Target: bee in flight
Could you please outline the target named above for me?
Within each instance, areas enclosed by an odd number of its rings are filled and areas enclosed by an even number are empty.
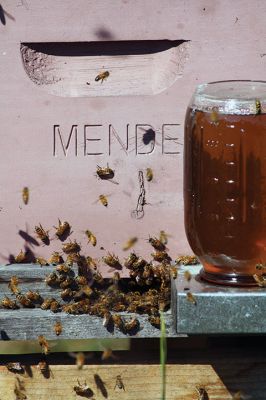
[[[97,242],[97,238],[96,237],[90,230],[86,230],[85,233],[88,239],[88,243],[90,243],[94,246],[96,246]]]
[[[62,239],[70,234],[71,227],[69,223],[66,221],[63,222],[63,224],[59,218],[58,219],[58,226],[53,228],[57,229],[55,235],[60,239]]]
[[[22,191],[22,198],[25,205],[27,205],[29,201],[29,189],[28,187],[24,187]]]
[[[133,237],[131,238],[124,244],[123,249],[125,251],[129,250],[131,248],[135,245],[138,240],[138,238],[137,237]]]
[[[97,165],[97,168],[96,173],[99,178],[103,180],[105,180],[112,179],[114,176],[114,170],[111,169],[107,163],[107,167],[101,167]]]
[[[107,196],[100,194],[98,199],[102,204],[103,206],[107,207],[108,205],[108,201]]]
[[[146,171],[146,178],[148,182],[152,181],[153,179],[153,170],[151,168],[147,168]]]
[[[95,81],[98,82],[96,81],[101,81],[101,83],[108,78],[110,74],[109,71],[105,71],[103,72],[102,72],[95,77]]]

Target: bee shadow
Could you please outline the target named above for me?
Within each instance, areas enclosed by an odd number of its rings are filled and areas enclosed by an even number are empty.
[[[31,378],[33,377],[33,374],[32,369],[30,365],[24,365],[24,369],[27,375]]]
[[[105,398],[108,398],[108,393],[104,383],[98,374],[94,374],[94,380],[97,387],[100,391],[102,396]]]
[[[29,245],[40,246],[37,240],[26,232],[27,231],[19,230],[18,233]]]
[[[6,22],[4,10],[2,6],[1,5],[0,3],[0,20],[3,25],[6,25]]]

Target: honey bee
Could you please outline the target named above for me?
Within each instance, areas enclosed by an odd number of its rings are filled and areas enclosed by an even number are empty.
[[[41,240],[44,244],[48,245],[50,243],[49,232],[50,231],[45,231],[41,224],[39,222],[39,226],[35,226],[35,231],[37,238]]]
[[[45,266],[49,265],[48,261],[45,259],[41,257],[37,257],[36,259],[36,263],[37,263],[41,266]]]
[[[129,250],[131,248],[135,245],[138,240],[138,238],[137,237],[133,237],[131,238],[124,244],[123,249],[125,251]]]
[[[255,267],[257,270],[262,270],[266,269],[266,264],[264,263],[258,263],[260,264],[256,264]]]
[[[77,353],[73,353],[76,360],[76,365],[79,371],[80,370],[81,370],[85,364],[86,358],[84,353],[83,352],[79,352]]]
[[[257,115],[261,114],[262,110],[261,108],[261,104],[260,100],[257,99],[255,102],[255,106],[256,114]]]
[[[36,290],[36,292],[29,290],[25,295],[25,297],[29,300],[33,302],[40,303],[40,304],[43,303],[43,299],[41,295]]]
[[[160,329],[160,316],[158,316],[150,315],[148,319],[151,325],[152,325],[158,329]]]
[[[103,315],[103,322],[102,324],[106,329],[109,325],[110,327],[110,325],[112,321],[112,313],[111,315],[110,311],[106,310]]]
[[[17,295],[17,299],[22,306],[26,308],[34,308],[35,306],[30,299],[29,299],[24,295]]]
[[[133,319],[125,323],[124,328],[125,326],[125,332],[131,334],[136,334],[140,329],[140,324],[138,319],[137,318],[133,318]]]
[[[41,346],[42,352],[42,353],[46,355],[49,354],[50,350],[50,347],[47,340],[46,339],[43,335],[39,335],[38,338],[39,345]]]
[[[114,176],[114,170],[111,169],[107,163],[107,167],[102,168],[104,167],[97,166],[97,169],[96,173],[99,178],[103,180],[108,180],[113,178]]]
[[[50,309],[51,304],[55,301],[57,301],[53,298],[48,298],[44,300],[41,306],[42,311],[43,310],[46,310]]]
[[[196,256],[192,255],[181,255],[176,259],[176,263],[178,264],[187,265],[192,265],[199,264],[199,262]]]
[[[79,386],[74,386],[73,388],[77,395],[79,395],[85,397],[92,397],[94,393],[93,392],[89,387],[86,382],[86,380],[82,385],[77,379],[78,385]]]
[[[76,283],[81,286],[86,285],[87,285],[88,281],[87,283],[87,278],[84,276],[82,276],[78,275],[75,279]]]
[[[27,205],[29,201],[29,189],[28,187],[24,187],[22,190],[22,199],[24,204]]]
[[[17,309],[20,307],[15,303],[17,302],[10,299],[6,296],[1,300],[1,305],[3,308],[10,309]]]
[[[258,285],[258,286],[262,287],[266,287],[266,280],[263,276],[256,274],[254,274],[253,277]]]
[[[108,200],[107,196],[106,196],[102,194],[100,194],[98,199],[102,204],[103,206],[107,207],[108,205]]]
[[[149,242],[155,250],[160,251],[164,251],[166,248],[164,244],[157,238],[155,237],[150,237],[148,241],[149,241]]]
[[[61,307],[59,302],[56,299],[54,302],[53,300],[51,304],[50,305],[50,310],[55,313],[61,311]]]
[[[126,331],[125,330],[125,326],[123,318],[118,314],[113,314],[112,317],[113,322],[115,327],[121,331],[122,332]]]
[[[22,263],[26,261],[27,257],[27,256],[26,252],[23,252],[23,250],[20,250],[19,254],[15,257],[15,263]]]
[[[101,83],[108,78],[110,74],[109,71],[105,71],[103,72],[102,72],[95,77],[95,81],[98,82],[96,81],[101,81]]]
[[[124,390],[125,392],[125,387],[122,380],[121,375],[117,375],[116,379],[116,383],[115,384],[114,389],[118,388],[120,390]]]
[[[163,230],[160,231],[159,239],[162,244],[166,245],[168,243],[168,239],[169,235]]]
[[[47,276],[46,275],[45,281],[47,285],[52,287],[54,286],[58,286],[59,283],[57,274],[54,272],[52,272],[52,273]]]
[[[205,388],[202,387],[198,387],[196,388],[198,396],[198,400],[209,400],[209,397],[207,392]]]
[[[88,239],[88,243],[90,243],[94,246],[96,246],[97,242],[97,238],[96,237],[90,230],[86,230],[85,233]]]
[[[96,261],[89,256],[86,257],[87,264],[89,267],[96,270],[97,269],[97,265]]]
[[[239,392],[236,392],[233,396],[232,400],[240,400],[245,399],[243,397],[243,393],[241,391],[237,391]]]
[[[171,276],[173,279],[177,279],[178,271],[177,273],[177,268],[175,266],[171,266],[170,269]]]
[[[75,285],[75,280],[72,278],[68,276],[68,277],[61,282],[59,286],[61,287],[59,288],[65,289],[74,285]]]
[[[196,299],[192,293],[188,292],[187,291],[186,296],[187,300],[193,304],[196,305],[197,303]]]
[[[81,249],[80,245],[74,239],[74,242],[71,241],[67,243],[64,243],[62,247],[63,252],[67,254],[74,253],[78,253]]]
[[[104,262],[104,263],[113,268],[121,270],[122,268],[121,264],[120,263],[119,258],[115,255],[109,252],[108,252],[107,256],[105,256],[102,258]]]
[[[184,275],[185,279],[189,282],[192,278],[192,276],[190,272],[191,271],[186,270],[184,271]]]
[[[147,168],[146,171],[146,178],[148,182],[152,181],[153,179],[153,170],[151,168]]]
[[[137,255],[136,254],[132,252],[129,256],[125,259],[124,266],[129,269],[132,269],[135,263],[138,259]]]
[[[18,285],[18,280],[17,276],[12,276],[8,285],[8,286],[10,290],[13,294],[17,295],[21,293],[17,285]]]
[[[22,366],[20,362],[10,362],[6,364],[6,368],[11,372],[16,373],[24,373],[24,371],[25,371],[23,366]]]
[[[219,112],[218,107],[214,107],[213,106],[212,111],[210,114],[210,118],[211,124],[218,125],[219,122],[218,121],[219,117],[218,110]]]
[[[170,262],[171,259],[170,258],[166,251],[159,251],[157,250],[156,252],[151,254],[151,255],[154,259],[154,260],[159,262],[168,261]]]
[[[54,227],[56,230],[56,235],[59,239],[69,234],[71,229],[71,228],[70,224],[66,221],[65,221],[62,223],[58,217],[58,227]]]
[[[67,288],[63,290],[60,295],[63,300],[67,300],[72,298],[75,294],[77,292],[72,291],[71,288]]]
[[[54,330],[57,336],[59,336],[62,332],[62,325],[60,321],[57,321],[54,325]]]
[[[59,252],[53,252],[50,259],[48,260],[50,264],[59,264],[64,263],[64,261],[62,257]]]
[[[81,257],[80,254],[76,253],[71,253],[67,255],[66,261],[66,265],[71,266],[73,266],[74,263],[78,263],[79,262]]]
[[[96,271],[93,275],[93,280],[99,285],[103,285],[104,283],[104,279],[102,275],[99,271]]]
[[[37,367],[41,373],[45,378],[49,378],[51,374],[52,371],[51,370],[46,360],[42,360],[38,363]],[[53,374],[52,375],[53,377]]]
[[[114,355],[112,350],[110,348],[106,348],[102,353],[101,358],[102,361],[107,361],[105,360],[112,359],[117,360],[118,358],[118,357]]]
[[[69,265],[61,264],[56,267],[56,271],[60,273],[61,274],[69,274],[72,270]]]

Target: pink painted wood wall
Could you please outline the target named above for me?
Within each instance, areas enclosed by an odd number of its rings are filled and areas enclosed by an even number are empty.
[[[135,248],[137,252],[147,255],[152,251],[146,239],[151,235],[157,235],[162,229],[169,233],[169,248],[172,256],[191,252],[184,233],[182,183],[183,124],[187,104],[196,85],[209,81],[232,79],[266,79],[266,61],[266,4],[262,1],[198,0],[165,0],[161,1],[139,0],[90,1],[86,0],[1,0],[0,21],[0,218],[0,261],[5,263],[11,254],[15,255],[27,245],[36,256],[49,256],[53,250],[60,250],[61,243],[54,238],[49,246],[37,246],[26,240],[28,235],[34,237],[34,226],[40,222],[53,238],[58,217],[71,223],[73,232],[70,238],[81,243],[85,253],[100,258],[109,250],[125,257],[121,247],[129,237],[136,236],[140,239]],[[143,218],[133,218],[140,192],[139,171],[143,171],[146,202]],[[115,171],[116,184],[97,179],[95,175],[97,165],[106,166],[107,162]],[[154,41],[144,51],[141,42],[130,43],[122,55],[114,55],[113,50],[119,41]],[[98,244],[95,248],[87,244],[84,232],[88,228],[97,235]],[[81,42],[100,42],[97,55],[79,51],[80,47],[89,48],[90,44]],[[96,74],[107,69],[111,74],[103,83],[95,82]],[[30,188],[29,204],[23,205],[21,192],[24,185]],[[105,209],[97,199],[100,194],[108,195],[109,205]],[[145,171],[148,166],[153,169],[154,179],[150,182],[145,181]],[[168,48],[161,49],[159,40],[181,41],[179,46],[170,41]],[[155,141],[142,139],[146,131],[155,133]],[[62,144],[66,145],[72,131],[68,149],[64,151]],[[63,41],[64,51],[57,53]],[[51,50],[50,42],[55,43],[55,51]]]

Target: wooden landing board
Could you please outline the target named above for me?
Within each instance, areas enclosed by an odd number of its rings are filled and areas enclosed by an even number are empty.
[[[96,400],[106,398],[110,400],[134,400],[138,399],[153,400],[161,400],[160,393],[160,365],[108,365],[98,366],[92,365],[86,366],[79,372],[75,366],[51,365],[51,375],[49,379],[44,378],[35,365],[31,367],[32,377],[26,376],[19,376],[25,387],[25,393],[30,400],[46,400],[50,398],[54,400],[76,400],[82,397],[76,395],[73,388],[77,383],[77,379],[82,383],[86,382],[94,394],[90,397]],[[167,365],[166,400],[198,400],[196,387],[205,387],[210,400],[231,400],[236,392],[242,389],[242,393],[251,397],[240,397],[240,399],[253,399],[260,400],[265,399],[266,386],[264,377],[266,364],[264,363],[263,368],[257,368],[257,375],[251,378],[248,369],[253,368],[251,364],[246,365],[247,371],[243,374],[238,376],[243,366],[239,365],[236,373],[229,378],[230,366],[225,363],[221,363],[219,372],[211,365],[200,364],[196,365],[185,364]],[[2,400],[14,400],[15,375],[7,371],[5,367],[0,367],[0,391]],[[94,378],[95,373],[99,375],[103,382],[106,391],[105,395],[97,388]],[[120,374],[125,390],[115,387],[116,378]],[[219,373],[226,374],[226,384],[222,379]]]
[[[5,338],[11,340],[36,340],[39,335],[43,335],[48,339],[72,339],[109,338],[109,339],[130,337],[117,329],[108,330],[104,327],[102,318],[86,314],[78,315],[70,315],[64,312],[60,312],[54,313],[49,310],[43,310],[39,308],[21,308],[17,310],[9,310],[0,308],[0,327],[2,339]],[[41,267],[36,264],[15,264],[0,267],[0,300],[6,295],[11,299],[15,299],[8,287],[11,276],[15,275],[20,279],[19,287],[23,295],[28,290],[38,290],[43,298],[53,297],[64,304],[60,296],[61,289],[49,287],[45,284],[44,280],[47,275],[56,269],[54,266]],[[134,336],[139,338],[144,337],[160,337],[160,330],[152,326],[148,321],[148,315],[136,315],[140,323],[140,329]],[[176,336],[174,329],[171,312],[165,313],[166,328],[168,336]],[[54,324],[59,320],[63,327],[62,333],[58,338],[54,331]],[[125,313],[121,313],[125,320],[129,320],[136,316],[135,314]]]

